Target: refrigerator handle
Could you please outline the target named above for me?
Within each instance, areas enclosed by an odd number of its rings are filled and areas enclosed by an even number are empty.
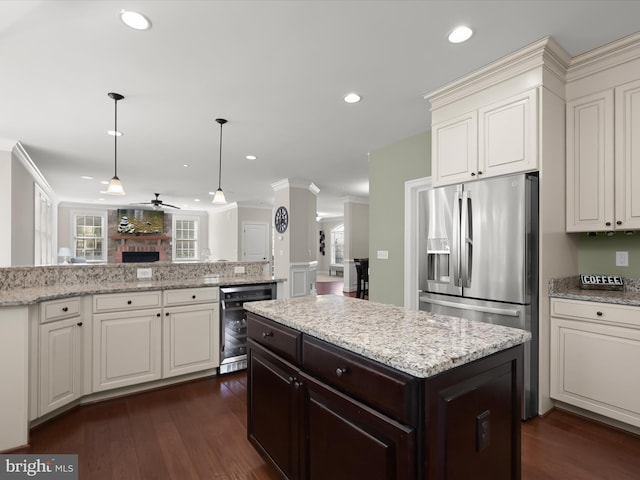
[[[472,228],[470,210],[471,212],[470,204],[471,200],[469,196],[469,192],[465,190],[462,192],[461,211],[461,218],[460,222],[461,226],[460,239],[460,266],[461,286],[467,288],[471,287],[471,268],[472,246]]]
[[[460,248],[461,244],[460,239],[460,214],[461,192],[456,191],[454,195],[453,215],[452,224],[452,231],[451,252],[450,267],[453,274],[453,286],[461,286],[460,277]]]

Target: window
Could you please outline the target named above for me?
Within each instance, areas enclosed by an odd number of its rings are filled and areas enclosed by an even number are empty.
[[[331,264],[343,264],[344,256],[344,224],[338,226],[331,230]]]
[[[88,262],[102,262],[106,261],[106,215],[102,214],[91,214],[77,213],[73,215],[74,222],[73,243],[72,252],[74,257],[84,258]]]
[[[174,224],[173,231],[174,242],[173,240],[174,249],[173,256],[174,260],[196,260],[199,258],[198,253],[198,220],[194,218],[177,218],[174,215]]]

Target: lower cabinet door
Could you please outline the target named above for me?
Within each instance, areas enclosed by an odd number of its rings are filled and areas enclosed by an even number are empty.
[[[125,312],[97,314],[93,315],[93,391],[101,391],[131,385],[154,380],[161,378],[161,316],[160,309],[126,311]]]
[[[41,350],[40,359],[40,396],[39,415],[43,415],[63,406],[80,397],[81,370],[80,365],[81,326],[80,317],[43,324],[40,327]]]
[[[219,330],[219,313],[218,304],[204,304],[191,306],[165,308],[163,332],[163,378],[215,368],[219,365]]]
[[[261,454],[270,460],[286,478],[293,479],[303,478],[299,476],[300,414],[301,384],[296,377],[297,371],[295,367],[269,352],[254,342],[249,340],[247,381],[248,401],[248,436],[250,441]]]
[[[303,449],[303,478],[313,479],[350,480],[356,479],[379,480],[402,480],[416,478],[416,457],[415,430],[395,421],[335,390],[301,373],[299,376],[304,388],[303,421],[305,428],[305,439]]]

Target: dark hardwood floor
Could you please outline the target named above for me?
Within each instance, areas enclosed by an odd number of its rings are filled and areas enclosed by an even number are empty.
[[[333,294],[354,297],[356,296],[356,292],[343,292],[344,284],[342,278],[339,280],[327,282],[316,282],[316,290],[318,295]]]
[[[267,480],[279,478],[275,470],[264,462],[246,439],[246,374],[242,372],[201,380],[76,408],[32,430],[29,446],[13,453],[56,454],[79,454],[79,479],[84,480],[118,479],[167,480],[215,479],[220,480],[244,479]],[[522,480],[637,480],[640,476],[640,438],[556,409],[548,415],[522,423]]]

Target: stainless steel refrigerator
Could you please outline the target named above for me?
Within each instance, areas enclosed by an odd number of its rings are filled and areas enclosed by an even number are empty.
[[[419,294],[421,310],[525,329],[532,333],[533,340],[525,344],[523,419],[537,415],[538,374],[538,179],[536,174],[519,174],[475,181],[458,185],[436,188],[422,192],[420,199],[420,243]]]

